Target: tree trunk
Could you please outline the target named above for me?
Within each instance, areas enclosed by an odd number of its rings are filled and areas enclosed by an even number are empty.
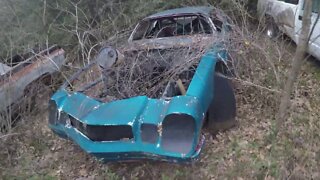
[[[312,4],[312,0],[305,0],[305,3],[302,22],[302,28],[296,50],[293,60],[292,67],[288,74],[288,78],[285,84],[284,89],[282,92],[281,102],[280,104],[279,111],[276,117],[276,134],[281,128],[281,127],[286,120],[288,114],[288,110],[290,107],[290,98],[294,85],[295,82],[299,74],[299,72],[303,63],[308,46],[310,28],[311,22]]]

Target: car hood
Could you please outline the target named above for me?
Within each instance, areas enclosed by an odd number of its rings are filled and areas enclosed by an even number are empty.
[[[196,119],[203,119],[204,114],[204,110],[198,99],[192,96],[176,96],[169,100],[163,99],[154,99],[143,96],[138,96],[126,99],[105,103],[96,100],[78,92],[69,93],[65,90],[60,90],[55,93],[51,99],[55,101],[59,111],[63,111],[85,124],[94,125],[128,125],[132,126],[139,121],[143,123],[153,124],[157,125],[161,123],[164,117],[169,114],[178,113],[188,114]]]

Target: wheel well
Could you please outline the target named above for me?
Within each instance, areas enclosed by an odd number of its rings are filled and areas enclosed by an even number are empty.
[[[273,25],[278,29],[279,28],[276,20],[272,15],[266,14],[265,17],[265,25],[267,28],[268,24],[272,24]]]
[[[29,84],[25,87],[24,92],[25,94],[28,93],[29,90],[34,86],[35,86],[40,83],[44,83],[43,84],[48,86],[49,84],[50,86],[52,76],[51,75],[50,73],[46,73],[42,75],[41,76],[34,80]]]
[[[228,77],[232,76],[232,74],[226,63],[222,60],[221,59],[217,61],[215,68],[214,76],[216,76],[216,73],[221,74],[226,76],[230,76]],[[204,123],[203,122],[203,127],[206,127],[208,124],[208,113],[207,111],[206,116]]]
[[[225,63],[221,60],[219,60],[216,64],[215,68],[215,72],[219,72],[222,73],[227,67]]]

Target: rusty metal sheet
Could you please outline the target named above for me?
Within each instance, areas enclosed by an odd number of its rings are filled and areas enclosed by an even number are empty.
[[[58,48],[49,53],[48,49],[22,62],[8,71],[8,72],[0,77],[0,110],[4,109],[11,105],[22,97],[23,97],[25,89],[29,84],[38,79],[42,76],[46,74],[51,74],[59,70],[62,65],[65,61],[64,56],[64,49]]]

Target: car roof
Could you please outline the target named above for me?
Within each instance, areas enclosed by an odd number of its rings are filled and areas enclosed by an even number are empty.
[[[200,14],[208,16],[210,15],[210,12],[212,12],[213,8],[212,6],[195,6],[191,7],[187,7],[172,9],[167,10],[156,13],[149,16],[144,19],[152,19],[156,18],[161,17],[173,16],[183,14]]]

